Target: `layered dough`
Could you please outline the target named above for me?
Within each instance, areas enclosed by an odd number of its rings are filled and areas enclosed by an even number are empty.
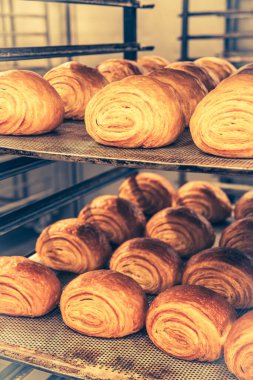
[[[118,245],[131,238],[142,236],[145,228],[146,220],[142,211],[134,204],[124,199],[111,195],[102,195],[104,196],[99,196],[94,199],[81,210],[78,217],[83,222],[93,224],[95,225],[103,231],[111,242]]]
[[[46,314],[56,307],[59,301],[61,293],[61,284],[54,272],[43,265],[32,261],[26,258],[15,256],[9,257],[1,256],[0,261],[0,314],[23,317],[38,317]]]
[[[138,58],[137,63],[141,66],[143,67],[145,73],[148,73],[154,70],[156,70],[167,66],[168,64],[169,66],[169,62],[164,58],[163,57],[150,55],[151,56],[145,56]]]
[[[175,189],[173,185],[164,177],[158,174],[150,172],[140,172],[142,173],[135,174],[126,179],[121,185],[119,189],[119,196],[130,201],[134,203],[148,216],[152,215],[164,208],[168,207],[172,205],[172,200]]]
[[[253,219],[253,189],[252,191],[246,192],[238,201],[235,206],[234,215],[236,220],[237,219],[241,219],[247,217],[252,217]]]
[[[237,71],[236,67],[233,65],[228,61],[222,58],[214,57],[201,57],[193,62],[197,64],[204,67],[213,78],[216,81],[220,82]]]
[[[253,258],[253,217],[246,218],[240,219],[230,225],[222,232],[219,244],[222,247],[234,248],[242,251],[249,254],[249,256]]]
[[[101,75],[97,69],[91,68],[77,62],[71,61],[60,65],[52,69],[45,74],[44,78],[53,86],[60,96],[64,104],[65,110],[65,119],[83,120],[86,107],[91,98],[109,82]]]
[[[227,196],[223,190],[217,186],[211,183],[204,181],[193,181],[187,183],[178,189],[175,195],[173,204],[179,206],[184,206],[190,208],[198,214],[202,215],[211,222],[214,223],[220,222],[224,220],[230,216],[232,211],[232,206]]]
[[[142,288],[146,293],[153,294],[159,293],[167,288],[171,287],[180,282],[181,276],[181,261],[178,254],[167,244],[157,239],[143,238],[136,238],[123,243],[114,253],[110,261],[110,269],[111,269],[124,274],[134,279]]]
[[[212,248],[198,253],[189,259],[184,270],[183,277],[183,284],[203,286],[212,290],[224,297],[233,306],[238,309],[253,307],[253,266],[247,256],[236,249],[226,248]]]
[[[137,62],[125,59],[109,59],[104,61],[97,66],[98,71],[106,78],[108,82],[111,82],[118,81],[126,77],[134,75],[142,75],[144,72],[143,68],[137,63]]]
[[[116,338],[125,336],[136,332],[144,327],[147,308],[147,302],[145,294],[139,285],[129,277],[117,272],[106,270],[100,270],[82,274],[69,283],[64,290],[60,302],[60,307],[64,323],[72,329],[86,335],[107,338]]]
[[[68,271],[76,273],[81,273],[101,268],[109,258],[112,252],[109,242],[105,234],[99,228],[92,224],[85,224],[77,219],[73,218],[61,220],[49,226],[43,230],[36,243],[36,251],[39,257],[44,264],[49,267],[58,270]]]
[[[62,123],[64,114],[64,107],[60,97],[52,86],[44,79],[39,75],[33,72],[24,70],[11,70],[0,73],[0,134],[9,135],[37,135],[46,133],[54,130]]]
[[[124,79],[119,82],[111,83],[94,96],[89,103],[86,110],[85,118],[86,128],[89,135],[97,142],[104,145],[126,148],[136,148],[140,147],[149,148],[161,147],[173,143],[180,136],[183,131],[185,126],[178,95],[172,87],[150,77],[144,76],[132,76]]]
[[[215,236],[214,231],[209,221],[200,215],[198,215],[193,211],[185,207],[178,207],[174,208],[167,208],[158,212],[148,222],[146,228],[146,234],[148,237],[160,239],[173,247],[180,256],[190,256],[206,248],[209,248],[213,245]]]
[[[234,310],[225,299],[211,290],[199,286],[181,285],[166,290],[156,297],[152,303],[147,314],[146,325],[147,331],[150,338],[157,347],[172,356],[185,360],[214,361],[221,357],[225,340],[236,318]]]

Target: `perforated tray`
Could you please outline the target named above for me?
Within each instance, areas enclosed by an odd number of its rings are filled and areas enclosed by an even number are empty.
[[[212,173],[243,174],[253,174],[253,159],[228,159],[207,155],[200,151],[192,142],[189,131],[185,131],[177,143],[167,147],[155,149],[123,149],[108,147],[97,144],[86,134],[83,122],[66,122],[53,133],[41,136],[30,137],[10,136],[0,136],[0,153],[4,153],[28,156],[61,161],[68,161],[94,163],[111,165],[116,166],[129,166],[134,167],[167,170],[175,170],[192,171]]]

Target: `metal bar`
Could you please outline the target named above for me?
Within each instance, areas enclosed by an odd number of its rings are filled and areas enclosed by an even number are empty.
[[[217,34],[203,35],[188,35],[185,37],[189,40],[190,39],[194,40],[199,39],[217,39],[236,38],[247,38],[245,39],[251,38],[249,39],[253,38],[253,33],[227,33],[225,34],[220,34],[222,35]],[[180,40],[182,40],[182,37],[179,37]]]
[[[232,40],[229,38],[225,38],[223,42],[223,48],[225,56],[227,54],[228,54],[231,49],[230,50],[231,42]],[[232,28],[232,23],[230,18],[226,18],[225,21],[225,34],[227,35],[232,32],[234,32]],[[232,8],[233,4],[233,1],[231,0],[226,0],[226,6],[228,11]]]
[[[42,0],[45,2],[51,2],[62,3],[67,4],[65,3],[72,4],[87,4],[91,5],[110,6],[120,7],[139,8],[154,8],[155,4],[147,4],[141,5],[140,1],[134,0]],[[28,1],[42,1],[40,0],[25,0]]]
[[[0,163],[0,181],[28,171],[34,169],[54,163],[53,161],[45,160],[34,159],[32,158],[23,157],[19,158],[16,158],[9,161],[6,161],[2,163]]]
[[[182,28],[181,47],[181,60],[183,61],[188,60],[188,47],[189,49],[188,42],[188,38],[187,40],[188,32],[188,22],[189,24],[188,16],[189,4],[189,0],[183,0],[183,9]]]
[[[43,15],[35,14],[19,14],[15,13],[15,17],[20,18],[44,18],[44,16]],[[12,17],[12,14],[10,13],[1,13],[1,17]]]
[[[229,9],[231,10],[223,11],[214,11],[196,12],[187,12],[187,16],[190,17],[207,16],[211,16],[230,17],[239,17],[242,15],[253,15],[253,10],[248,10],[246,11],[234,9]],[[182,13],[178,15],[180,16],[178,17],[182,17],[185,15]]]
[[[0,219],[0,236],[1,236],[35,219],[42,215],[50,212],[72,202],[80,196],[89,194],[91,192],[115,181],[121,178],[129,175],[136,171],[135,169],[125,168],[121,168],[117,169],[113,169],[92,178],[84,181],[74,186],[72,186],[64,190],[58,192],[44,199],[38,201],[14,211],[3,215]]]
[[[123,33],[124,43],[129,43],[136,44],[137,42],[137,13],[136,8],[124,8],[123,11]],[[137,58],[137,49],[136,51],[128,52],[124,52],[124,58],[127,59],[132,60],[136,60]]]

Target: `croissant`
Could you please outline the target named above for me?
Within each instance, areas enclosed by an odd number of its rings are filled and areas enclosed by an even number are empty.
[[[235,312],[231,305],[221,296],[210,290],[200,286],[180,285],[166,290],[158,295],[152,303],[147,313],[146,326],[149,337],[158,348],[170,355],[185,360],[214,361],[220,358],[226,338],[236,318]]]
[[[241,219],[247,217],[253,217],[253,189],[252,191],[246,192],[238,201],[235,206],[234,215],[235,215],[235,219]]]
[[[174,196],[173,204],[177,206],[184,206],[193,210],[198,214],[202,215],[211,222],[215,223],[223,221],[231,215],[232,206],[227,196],[223,190],[217,186],[211,183],[203,181],[193,181],[187,183],[178,189],[178,190]]]
[[[179,282],[181,277],[181,261],[177,253],[167,244],[157,239],[143,238],[135,238],[124,243],[115,251],[110,260],[110,269],[124,274],[134,279],[142,288],[146,293],[153,294],[159,293],[167,288],[171,287]]]
[[[166,59],[158,56],[145,56],[138,58],[137,63],[141,66],[143,67],[145,73],[148,73],[154,70],[165,67],[170,64],[169,63]]]
[[[76,273],[81,273],[101,268],[105,264],[112,252],[106,235],[99,229],[95,225],[82,223],[80,220],[73,218],[61,220],[44,229],[37,241],[36,246],[36,251],[43,264],[51,268],[58,270],[68,271]]]
[[[101,89],[108,84],[107,80],[101,75],[97,69],[91,68],[77,62],[71,61],[73,62],[67,62],[56,67],[47,72],[44,77],[55,89],[60,96],[64,104],[65,110],[65,118],[68,118],[78,120],[83,120],[86,107],[91,98]]]
[[[167,243],[173,247],[180,256],[190,256],[200,251],[213,245],[215,236],[214,231],[209,221],[200,215],[198,215],[193,211],[185,207],[178,207],[174,208],[167,208],[154,215],[148,222],[146,226],[146,235],[151,238],[157,238]]]
[[[59,96],[53,87],[39,75],[33,72],[24,70],[11,70],[0,73],[0,95],[1,99],[0,128],[0,134],[7,135],[36,135],[46,133],[52,131],[58,127],[63,122],[64,109],[63,104]]]
[[[136,332],[144,327],[147,308],[147,302],[145,294],[139,285],[129,277],[117,272],[106,270],[98,270],[80,275],[69,283],[63,291],[60,303],[60,307],[64,323],[72,329],[86,335],[107,338],[116,338],[125,336]]]
[[[220,82],[224,79],[237,71],[236,67],[233,65],[228,61],[222,58],[214,57],[201,57],[193,62],[197,64],[204,67],[209,73],[213,78],[216,81]]]
[[[164,177],[158,174],[149,172],[140,172],[142,173],[135,174],[126,179],[121,185],[119,189],[119,196],[132,202],[136,204],[146,215],[150,216],[162,209],[171,206],[172,202],[172,198],[175,192],[173,185]]]
[[[199,149],[207,153],[223,157],[238,158],[253,158],[253,126],[252,122],[253,114],[253,105],[252,101],[253,91],[253,76],[245,74],[231,76],[223,81],[198,104],[190,122],[190,129],[193,140]]]
[[[186,72],[179,70],[168,68],[164,68],[159,70],[154,71],[149,74],[149,77],[154,78],[162,82],[171,86],[178,94],[180,98],[180,101],[186,124],[189,125],[190,118],[194,111],[197,105],[200,101],[208,92],[206,88],[201,81],[194,76]]]
[[[225,343],[224,350],[224,355],[225,361],[230,372],[231,372],[240,380],[253,380],[253,311],[249,311],[235,322],[231,330]]]
[[[237,70],[236,74],[248,74],[252,75],[253,73],[253,64],[251,63],[241,66],[239,70]]]
[[[253,307],[253,266],[247,256],[234,248],[224,248],[216,248],[208,249],[197,254],[190,258],[185,267],[182,280],[183,284],[203,286],[212,290],[226,298],[228,302],[236,308],[246,308]]]
[[[85,117],[86,128],[89,135],[97,142],[104,145],[128,148],[135,148],[139,147],[152,148],[163,146],[173,143],[181,134],[185,127],[179,99],[175,91],[170,87],[150,77],[142,76],[132,76],[122,80],[119,82],[111,83],[94,96],[87,106]]]
[[[94,224],[104,232],[112,243],[119,245],[125,241],[134,237],[142,236],[145,228],[146,221],[143,212],[135,205],[127,200],[111,195],[102,195],[104,196],[99,196],[94,199],[80,211],[78,218],[84,222]]]
[[[104,61],[97,66],[98,71],[106,78],[108,82],[111,82],[118,81],[126,77],[134,75],[142,75],[144,72],[143,68],[137,63],[137,62],[125,59],[109,59]]]
[[[32,261],[24,257],[13,256],[9,257],[2,256],[0,259],[0,314],[4,314],[13,316],[36,317],[42,316],[48,313],[57,306],[60,298],[61,290],[61,284],[54,272],[43,265]]]

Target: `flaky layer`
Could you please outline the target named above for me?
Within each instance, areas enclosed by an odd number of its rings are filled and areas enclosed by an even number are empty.
[[[235,219],[241,219],[247,217],[253,217],[253,190],[244,194],[238,201],[235,206],[234,215],[235,215]]]
[[[108,82],[111,82],[118,81],[132,75],[140,75],[144,73],[143,69],[137,62],[125,59],[109,59],[104,61],[97,66],[98,71],[106,78]]]

